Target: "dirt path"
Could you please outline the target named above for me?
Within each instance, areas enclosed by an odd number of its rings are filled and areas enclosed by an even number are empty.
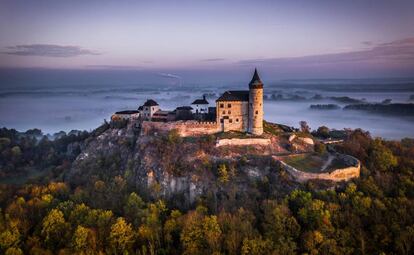
[[[334,158],[334,155],[333,157],[330,153],[326,162],[325,162],[321,168],[321,172],[325,171],[326,169],[331,163]]]

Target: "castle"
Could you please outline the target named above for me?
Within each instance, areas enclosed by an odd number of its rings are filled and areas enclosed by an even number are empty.
[[[225,91],[216,101],[216,107],[209,107],[209,103],[204,96],[202,99],[197,99],[189,106],[181,106],[172,111],[165,111],[161,110],[157,102],[151,99],[148,100],[136,110],[123,111],[114,113],[111,118],[112,121],[122,120],[133,120],[138,122],[143,127],[150,127],[165,130],[178,129],[182,135],[189,135],[208,134],[221,132],[236,131],[249,133],[255,135],[261,135],[263,132],[263,84],[256,69],[249,84],[249,90],[235,91]]]
[[[263,132],[263,84],[257,72],[256,68],[253,77],[249,84],[249,90],[237,91],[226,91],[216,101],[216,121],[223,132],[230,131],[238,131],[247,132],[256,135],[261,135]]]

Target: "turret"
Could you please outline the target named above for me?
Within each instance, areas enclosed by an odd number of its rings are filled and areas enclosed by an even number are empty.
[[[263,84],[258,74],[257,70],[256,68],[251,81],[249,84],[249,121],[248,132],[255,135],[261,135],[263,132]]]

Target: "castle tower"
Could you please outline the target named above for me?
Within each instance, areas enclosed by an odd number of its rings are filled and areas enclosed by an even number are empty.
[[[256,68],[251,81],[249,84],[249,102],[248,125],[248,132],[257,135],[261,135],[263,132],[263,84],[257,72]]]

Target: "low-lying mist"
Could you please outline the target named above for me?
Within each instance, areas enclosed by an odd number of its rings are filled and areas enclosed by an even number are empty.
[[[123,84],[122,79],[116,82],[104,81],[99,77],[93,82],[93,76],[88,76],[89,82],[82,81],[77,83],[76,78],[72,77],[65,82],[59,82],[56,75],[50,80],[44,78],[33,82],[29,75],[25,81],[22,77],[15,86],[12,79],[0,79],[0,127],[14,128],[22,131],[32,128],[39,128],[45,133],[54,133],[59,131],[82,130],[91,130],[98,126],[114,112],[129,109],[137,109],[146,99],[151,98],[157,101],[162,109],[171,110],[178,106],[190,105],[193,100],[205,94],[212,107],[215,103],[215,99],[227,89],[248,90],[248,80],[243,84],[234,82],[202,84],[188,84],[172,79],[161,79],[147,83],[138,80],[134,81],[130,76]],[[375,136],[379,136],[389,139],[399,139],[405,137],[414,137],[414,116],[399,116],[399,114],[384,114],[376,112],[342,109],[347,105],[355,103],[414,103],[414,84],[412,80],[391,80],[303,80],[271,82],[265,83],[265,119],[269,121],[297,127],[300,120],[306,120],[313,130],[322,125],[337,129],[350,128],[361,128],[370,132]],[[310,109],[310,105],[336,105],[331,109]],[[65,80],[65,75],[61,75],[60,79]]]

